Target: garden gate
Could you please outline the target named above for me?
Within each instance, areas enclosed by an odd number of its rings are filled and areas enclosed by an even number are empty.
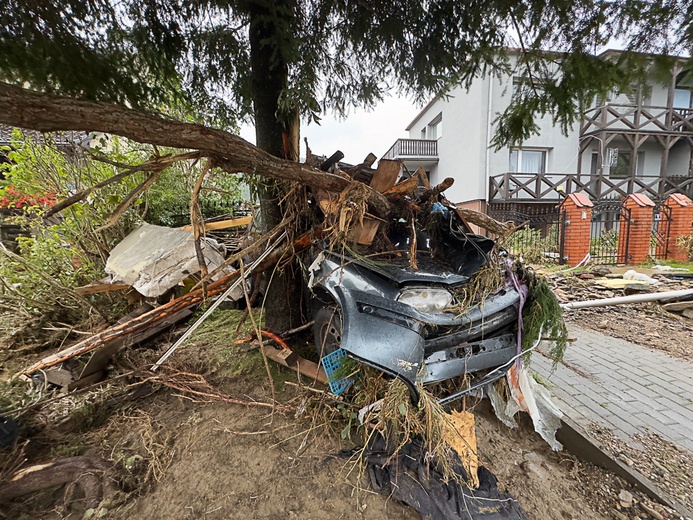
[[[653,212],[652,233],[650,243],[650,257],[657,259],[666,259],[668,254],[670,233],[672,216],[672,212],[671,207],[666,204],[665,201],[661,201],[655,207]]]
[[[609,263],[614,264],[627,262],[631,219],[631,210],[618,201],[596,202],[592,210],[590,253],[591,258],[599,263]]]

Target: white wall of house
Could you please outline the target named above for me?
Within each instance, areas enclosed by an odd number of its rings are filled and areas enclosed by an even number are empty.
[[[493,122],[510,104],[513,93],[513,77],[507,76],[502,78],[488,77],[475,79],[468,90],[458,85],[430,104],[408,128],[410,139],[432,138],[429,128],[435,125],[436,131],[433,136],[438,142],[438,163],[430,167],[431,183],[437,184],[447,177],[453,177],[456,183],[445,193],[449,200],[459,203],[488,199],[489,178],[511,171],[511,148],[504,147],[497,151],[488,147],[495,130]],[[535,161],[520,161],[514,172],[531,174],[540,173],[553,174],[554,180],[565,174],[575,174],[578,168],[579,124],[574,125],[566,136],[555,126],[549,116],[537,120],[540,132],[524,141],[519,148],[523,151],[545,151],[543,171],[526,171],[522,164],[529,169],[536,165]],[[638,175],[659,176],[663,148],[651,138],[639,149],[641,162],[637,168]],[[680,142],[671,149],[668,170],[669,175],[686,175],[689,170],[691,153],[688,144]],[[657,82],[654,78],[643,102],[653,106],[663,106],[667,104],[668,86]],[[603,151],[605,168],[604,173],[608,174],[608,150],[601,150],[597,141],[582,156],[582,174],[589,177],[593,153]],[[631,104],[635,97],[619,93],[604,101],[616,104]],[[624,151],[631,151],[625,140],[619,139],[608,145]],[[439,126],[434,124],[442,114],[442,122]],[[654,116],[659,111],[652,110]]]

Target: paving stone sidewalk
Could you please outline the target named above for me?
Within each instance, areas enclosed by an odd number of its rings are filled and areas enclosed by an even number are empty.
[[[570,336],[578,339],[569,345],[562,363],[551,373],[552,361],[538,352],[532,356],[531,368],[549,383],[549,388],[563,412],[584,428],[595,422],[607,427],[626,441],[633,443],[632,436],[650,430],[677,445],[693,452],[693,363],[678,359],[663,353],[593,331],[569,325]],[[624,324],[624,326],[637,326],[637,324]]]

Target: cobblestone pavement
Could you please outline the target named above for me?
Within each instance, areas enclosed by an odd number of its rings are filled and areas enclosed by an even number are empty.
[[[531,367],[548,385],[558,404],[566,415],[586,429],[591,421],[601,424],[631,444],[638,444],[630,438],[649,429],[677,445],[693,452],[693,364],[654,350],[569,324],[570,336],[578,339],[569,345],[562,363],[552,372],[552,361],[539,352],[532,356]],[[622,326],[637,326],[637,324],[624,324]]]

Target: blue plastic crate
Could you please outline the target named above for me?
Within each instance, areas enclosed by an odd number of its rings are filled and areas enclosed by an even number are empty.
[[[340,395],[354,383],[352,378],[333,379],[334,375],[341,364],[343,359],[347,356],[347,352],[343,349],[340,348],[335,351],[322,357],[321,361],[326,374],[328,378],[328,382],[331,392],[336,395]]]

